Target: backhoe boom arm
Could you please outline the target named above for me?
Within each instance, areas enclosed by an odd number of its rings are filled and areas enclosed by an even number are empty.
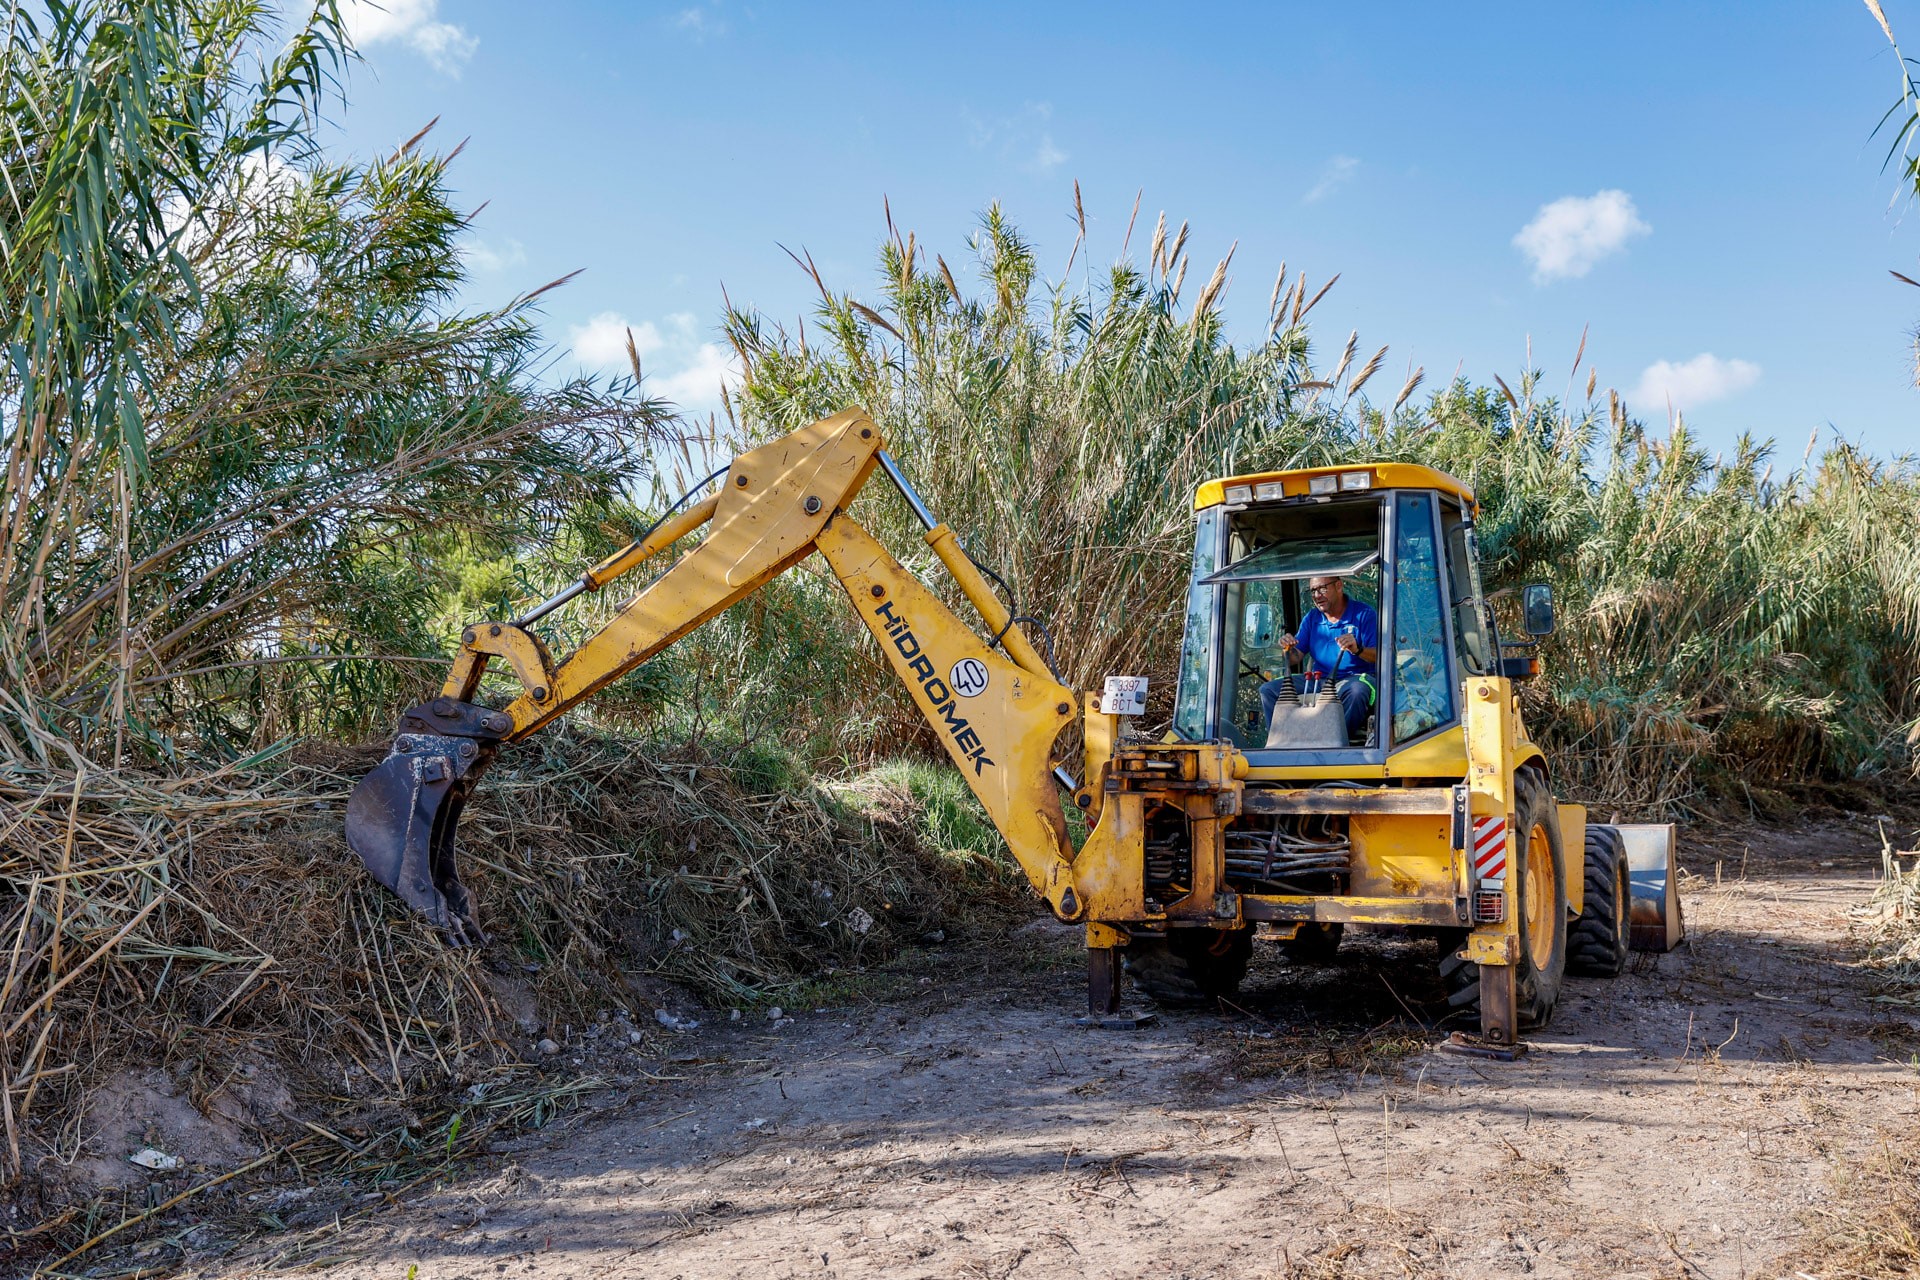
[[[816,550],[825,558],[855,608],[1034,885],[1062,919],[1081,919],[1087,902],[1074,891],[1073,854],[1050,761],[1054,741],[1076,712],[1080,698],[1057,680],[946,526],[935,521],[884,452],[879,432],[863,414],[849,410],[735,457],[715,494],[594,567],[549,606],[615,581],[704,525],[707,535],[570,655],[557,663],[528,625],[498,622],[469,627],[439,697],[404,714],[392,754],[359,784],[348,804],[347,839],[373,875],[459,941],[483,938],[455,863],[454,836],[459,810],[503,743],[523,740]],[[877,466],[884,466],[928,528],[926,540],[995,635],[1000,651],[974,631],[844,511]],[[473,704],[487,667],[495,657],[511,666],[523,690],[507,707],[496,711]]]

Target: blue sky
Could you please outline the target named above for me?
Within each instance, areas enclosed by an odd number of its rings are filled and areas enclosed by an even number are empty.
[[[711,404],[726,366],[717,331],[722,289],[780,319],[812,314],[813,286],[778,246],[808,249],[833,287],[870,295],[886,196],[900,225],[959,269],[981,209],[998,199],[1058,275],[1073,242],[1072,181],[1082,184],[1096,261],[1116,257],[1136,192],[1142,193],[1137,258],[1160,211],[1191,224],[1192,290],[1237,239],[1226,312],[1234,337],[1258,338],[1277,267],[1341,281],[1314,312],[1316,344],[1330,364],[1353,328],[1363,351],[1390,348],[1375,390],[1389,398],[1409,370],[1512,382],[1532,354],[1549,390],[1562,391],[1584,326],[1587,360],[1641,417],[1664,422],[1670,398],[1715,448],[1745,432],[1778,439],[1781,458],[1797,463],[1811,431],[1837,432],[1884,455],[1920,450],[1912,351],[1920,291],[1891,279],[1889,268],[1920,278],[1920,212],[1901,198],[1872,129],[1897,92],[1897,67],[1883,35],[1859,0],[1816,3],[1519,5],[743,4],[733,0],[529,5],[478,0],[347,0],[367,61],[351,73],[340,141],[364,157],[396,144],[438,115],[440,146],[469,141],[453,172],[463,200],[478,206],[469,299],[482,305],[584,268],[545,308],[563,368],[613,360],[624,325],[636,329],[653,389],[695,406]],[[1920,1],[1886,0],[1894,30],[1920,49]]]

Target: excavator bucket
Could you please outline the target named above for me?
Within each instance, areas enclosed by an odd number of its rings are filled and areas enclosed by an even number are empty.
[[[456,866],[455,837],[460,812],[473,785],[490,765],[512,721],[504,714],[444,697],[412,709],[404,714],[390,755],[356,785],[347,805],[346,832],[349,845],[375,879],[423,914],[456,945],[481,945],[486,940]]]
[[[1675,827],[1671,824],[1615,824],[1623,842],[1629,866],[1631,948],[1638,951],[1665,952],[1672,950],[1685,936],[1677,883],[1675,851]]]

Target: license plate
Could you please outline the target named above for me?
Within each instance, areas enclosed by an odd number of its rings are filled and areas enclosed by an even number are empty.
[[[1148,682],[1148,677],[1128,676],[1110,676],[1106,678],[1099,709],[1102,714],[1130,716],[1139,716],[1145,713]]]

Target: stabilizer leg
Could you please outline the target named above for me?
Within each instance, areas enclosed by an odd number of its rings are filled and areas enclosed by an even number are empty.
[[[1516,969],[1511,965],[1496,965],[1483,963],[1480,968],[1480,1014],[1482,1039],[1490,1045],[1507,1046],[1517,1041],[1516,991],[1515,985]]]
[[[1120,1007],[1121,979],[1120,949],[1116,947],[1090,947],[1087,952],[1088,962],[1088,1013],[1090,1018],[1099,1019],[1117,1013]]]
[[[1122,930],[1101,923],[1090,923],[1087,927],[1088,984],[1088,1014],[1077,1021],[1080,1025],[1108,1029],[1135,1029],[1152,1023],[1158,1016],[1152,1012],[1138,1011],[1122,1012],[1121,1005],[1123,982],[1122,955],[1128,937]]]

